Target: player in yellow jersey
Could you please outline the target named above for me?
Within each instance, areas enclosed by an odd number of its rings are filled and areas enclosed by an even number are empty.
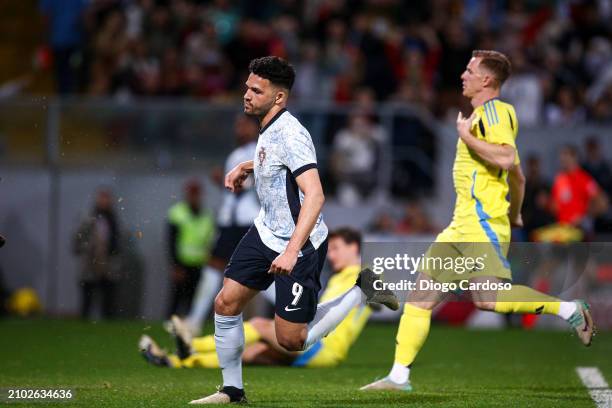
[[[521,170],[516,144],[519,124],[513,106],[499,99],[501,85],[510,76],[511,66],[507,57],[497,51],[474,51],[462,77],[463,95],[469,98],[474,109],[472,115],[466,119],[460,112],[457,119],[458,142],[453,177],[457,198],[452,222],[436,239],[426,255],[432,257],[470,257],[486,255],[485,267],[475,268],[467,276],[429,266],[420,268],[415,290],[409,293],[400,322],[396,339],[395,362],[388,376],[361,388],[363,390],[391,390],[410,391],[412,387],[409,378],[411,365],[428,336],[432,309],[445,297],[443,292],[419,288],[426,287],[421,282],[465,280],[469,283],[502,283],[511,280],[511,272],[506,258],[510,236],[511,225],[522,226],[521,210],[524,194],[525,178]],[[593,334],[593,322],[586,303],[582,301],[565,302],[521,285],[511,285],[509,290],[471,291],[473,303],[480,309],[504,313],[555,314],[566,320],[574,329],[584,345],[590,345]]]
[[[347,316],[330,334],[303,352],[288,352],[277,343],[274,333],[274,320],[258,317],[251,319],[244,324],[245,340],[245,349],[242,357],[243,363],[257,365],[290,365],[300,367],[333,367],[346,359],[349,350],[360,334],[371,314],[370,306],[357,306]],[[196,367],[219,368],[219,363],[215,349],[215,343],[212,335],[190,339],[189,332],[182,321],[173,317],[177,342],[177,354],[166,355],[149,336],[142,336],[139,345],[142,354],[147,361],[155,365],[173,367]],[[354,285],[360,271],[360,253],[361,237],[359,232],[349,228],[339,228],[329,234],[329,242],[327,258],[335,272],[330,279],[320,300],[321,304],[342,295]]]

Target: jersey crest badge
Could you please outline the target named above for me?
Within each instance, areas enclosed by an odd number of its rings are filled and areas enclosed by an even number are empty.
[[[266,156],[266,152],[264,147],[262,146],[259,151],[258,154],[259,163],[260,167],[262,166],[264,161],[265,161]]]

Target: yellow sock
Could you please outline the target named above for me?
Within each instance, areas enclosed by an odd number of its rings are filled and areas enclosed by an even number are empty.
[[[206,336],[200,337],[192,339],[192,347],[196,353],[206,353],[215,351],[215,343],[213,334]],[[251,323],[247,321],[244,323],[245,345],[249,345],[258,341],[262,338]]]
[[[422,309],[405,303],[403,313],[400,322],[396,338],[395,363],[407,366],[411,364],[422,347],[429,333],[431,317],[431,310]]]
[[[554,297],[545,294],[523,285],[513,285],[511,290],[501,290],[497,292],[497,300],[495,306],[495,311],[499,313],[516,313],[527,314],[531,313],[540,314],[558,314],[561,301]]]
[[[214,350],[213,352],[201,353],[195,353],[185,359],[180,361],[181,367],[188,368],[195,368],[199,367],[206,368],[219,368],[219,362],[217,354]]]

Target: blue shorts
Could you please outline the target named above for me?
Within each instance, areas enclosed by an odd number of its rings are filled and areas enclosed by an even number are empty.
[[[318,302],[318,294],[321,288],[320,279],[320,274],[324,264],[327,251],[327,240],[322,243],[318,249],[314,248],[309,240],[302,249],[302,253],[290,275],[281,275],[268,273],[271,264],[279,254],[266,246],[260,238],[256,227],[252,226],[239,243],[230,260],[225,270],[225,276],[247,287],[261,291],[266,289],[275,281],[276,295],[275,313],[285,320],[296,323],[308,323],[314,318]]]

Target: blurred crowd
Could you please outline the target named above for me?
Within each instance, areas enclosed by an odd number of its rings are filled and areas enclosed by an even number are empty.
[[[549,123],[566,125],[588,120],[603,121],[612,119],[612,5],[609,0],[544,1],[510,0],[437,0],[425,2],[397,0],[41,0],[41,10],[49,29],[48,41],[53,54],[59,93],[84,93],[97,96],[184,96],[217,100],[234,100],[241,95],[248,62],[253,58],[268,54],[283,56],[295,65],[298,74],[293,94],[300,101],[318,103],[322,101],[354,102],[360,91],[369,90],[377,100],[416,104],[443,117],[450,108],[466,103],[460,96],[460,76],[474,49],[496,49],[507,53],[514,65],[514,74],[503,89],[503,96],[515,105],[523,126]]]

